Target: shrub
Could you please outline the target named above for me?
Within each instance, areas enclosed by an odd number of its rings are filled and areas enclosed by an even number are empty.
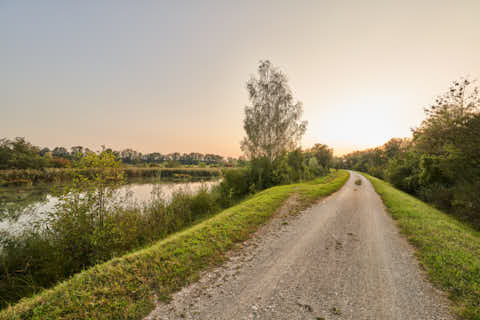
[[[400,157],[393,158],[389,161],[385,172],[388,179],[394,186],[404,191],[411,193],[415,193],[419,190],[420,186],[420,170],[419,165],[421,156],[415,152],[407,152]]]
[[[453,194],[451,188],[447,187],[440,183],[432,183],[430,184],[421,186],[418,191],[418,195],[421,199],[434,205],[441,208],[450,208],[453,198]]]
[[[194,196],[192,196],[190,207],[192,212],[192,214],[195,219],[202,216],[211,214],[215,212],[219,211],[218,196],[218,192],[210,192],[206,187],[202,187]]]
[[[308,168],[305,164],[305,154],[299,149],[297,149],[288,153],[288,164],[291,169],[290,171],[290,175],[288,183],[297,182],[303,180],[309,179],[310,175],[308,169]]]
[[[223,170],[223,180],[217,188],[219,195],[219,202],[222,207],[227,207],[231,205],[246,195],[250,192],[250,170],[247,168],[242,168],[238,169],[227,169]]]
[[[54,158],[50,160],[51,165],[55,168],[66,168],[71,167],[71,163],[68,159],[62,158]]]

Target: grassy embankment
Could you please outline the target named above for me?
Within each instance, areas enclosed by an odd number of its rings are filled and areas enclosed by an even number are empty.
[[[201,223],[166,238],[149,247],[85,270],[53,288],[40,293],[0,312],[0,319],[141,319],[155,307],[155,297],[166,301],[171,293],[198,278],[200,271],[218,264],[225,260],[225,253],[234,247],[237,242],[247,239],[261,224],[265,223],[282,204],[294,193],[298,194],[300,203],[298,208],[309,205],[318,198],[332,193],[341,188],[350,175],[345,171],[337,171],[328,176],[309,182],[275,187],[265,190]]]
[[[428,273],[432,282],[440,288],[448,292],[451,299],[454,303],[454,311],[464,319],[475,320],[480,320],[480,233],[467,225],[411,196],[394,188],[389,184],[379,179],[364,174],[372,183],[376,191],[381,197],[384,203],[402,231],[417,249],[417,256]]]
[[[81,174],[85,176],[93,176],[101,169],[89,168],[85,169],[65,168],[47,168],[40,170],[33,169],[17,170],[0,170],[0,186],[21,186],[42,183],[57,183],[68,182],[72,180],[74,174]],[[135,167],[125,167],[124,171],[126,178],[134,178],[159,177],[167,179],[215,178],[221,175],[220,168],[159,168],[153,167],[149,168]]]

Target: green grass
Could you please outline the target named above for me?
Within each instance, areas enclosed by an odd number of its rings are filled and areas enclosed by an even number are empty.
[[[371,176],[364,174],[372,183],[376,191],[381,197],[384,203],[402,231],[417,249],[417,256],[427,272],[432,282],[438,287],[448,292],[451,299],[454,303],[454,311],[464,319],[475,320],[480,320],[480,232],[476,231],[467,225],[411,196],[396,189],[387,183]]]
[[[326,177],[309,182],[270,188],[235,206],[223,211],[215,216],[181,232],[172,235],[149,247],[85,270],[51,289],[46,290],[31,298],[21,300],[19,303],[0,312],[0,319],[141,319],[153,309],[157,299],[167,300],[171,293],[198,279],[200,271],[219,264],[225,260],[225,253],[234,247],[237,242],[247,239],[260,225],[264,224],[283,203],[294,193],[299,194],[299,200],[303,206],[310,204],[318,198],[332,193],[341,188],[350,175],[345,171],[337,171]]]

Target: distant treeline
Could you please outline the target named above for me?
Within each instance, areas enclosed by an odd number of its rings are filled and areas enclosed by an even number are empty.
[[[71,181],[74,176],[79,174],[83,176],[92,177],[99,173],[103,169],[95,168],[46,168],[42,169],[23,169],[0,170],[0,186],[14,186],[27,185],[41,183],[62,183]],[[131,167],[126,167],[123,172],[126,178],[146,178],[153,177],[172,180],[195,179],[208,179],[218,177],[222,174],[219,168],[165,168],[151,167],[147,168]]]
[[[453,83],[448,92],[436,99],[432,106],[425,109],[427,117],[418,128],[413,130],[413,137],[409,139],[392,139],[382,146],[372,149],[354,152],[343,157],[343,167],[365,172],[388,181],[396,187],[449,212],[456,214],[480,227],[480,95],[478,87],[468,80],[463,79]]]
[[[68,168],[72,166],[72,162],[93,151],[87,148],[80,146],[75,146],[69,149],[62,147],[56,147],[52,150],[35,146],[20,136],[12,140],[6,138],[0,139],[0,170],[11,169],[30,169],[53,168]],[[136,165],[160,165],[166,167],[177,167],[183,165],[218,166],[236,166],[239,160],[232,158],[225,158],[219,155],[211,154],[193,153],[195,152],[181,154],[177,152],[169,154],[162,154],[157,152],[144,154],[131,149],[126,149],[121,151],[117,151],[103,147],[104,151],[109,151],[113,153],[118,160],[125,164]]]

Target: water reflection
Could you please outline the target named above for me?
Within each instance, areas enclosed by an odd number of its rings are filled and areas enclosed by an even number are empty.
[[[47,212],[51,212],[55,207],[58,202],[58,198],[52,194],[51,187],[43,186],[35,186],[37,187],[19,188],[6,188],[0,189],[0,231],[18,231],[39,221]],[[139,204],[148,203],[152,198],[152,192],[159,194],[167,201],[171,198],[174,193],[181,190],[193,194],[197,192],[203,187],[210,189],[212,186],[216,185],[221,181],[217,180],[190,182],[168,182],[150,179],[148,180],[134,180],[118,189],[120,197],[127,197],[129,201],[126,205],[134,202]]]

